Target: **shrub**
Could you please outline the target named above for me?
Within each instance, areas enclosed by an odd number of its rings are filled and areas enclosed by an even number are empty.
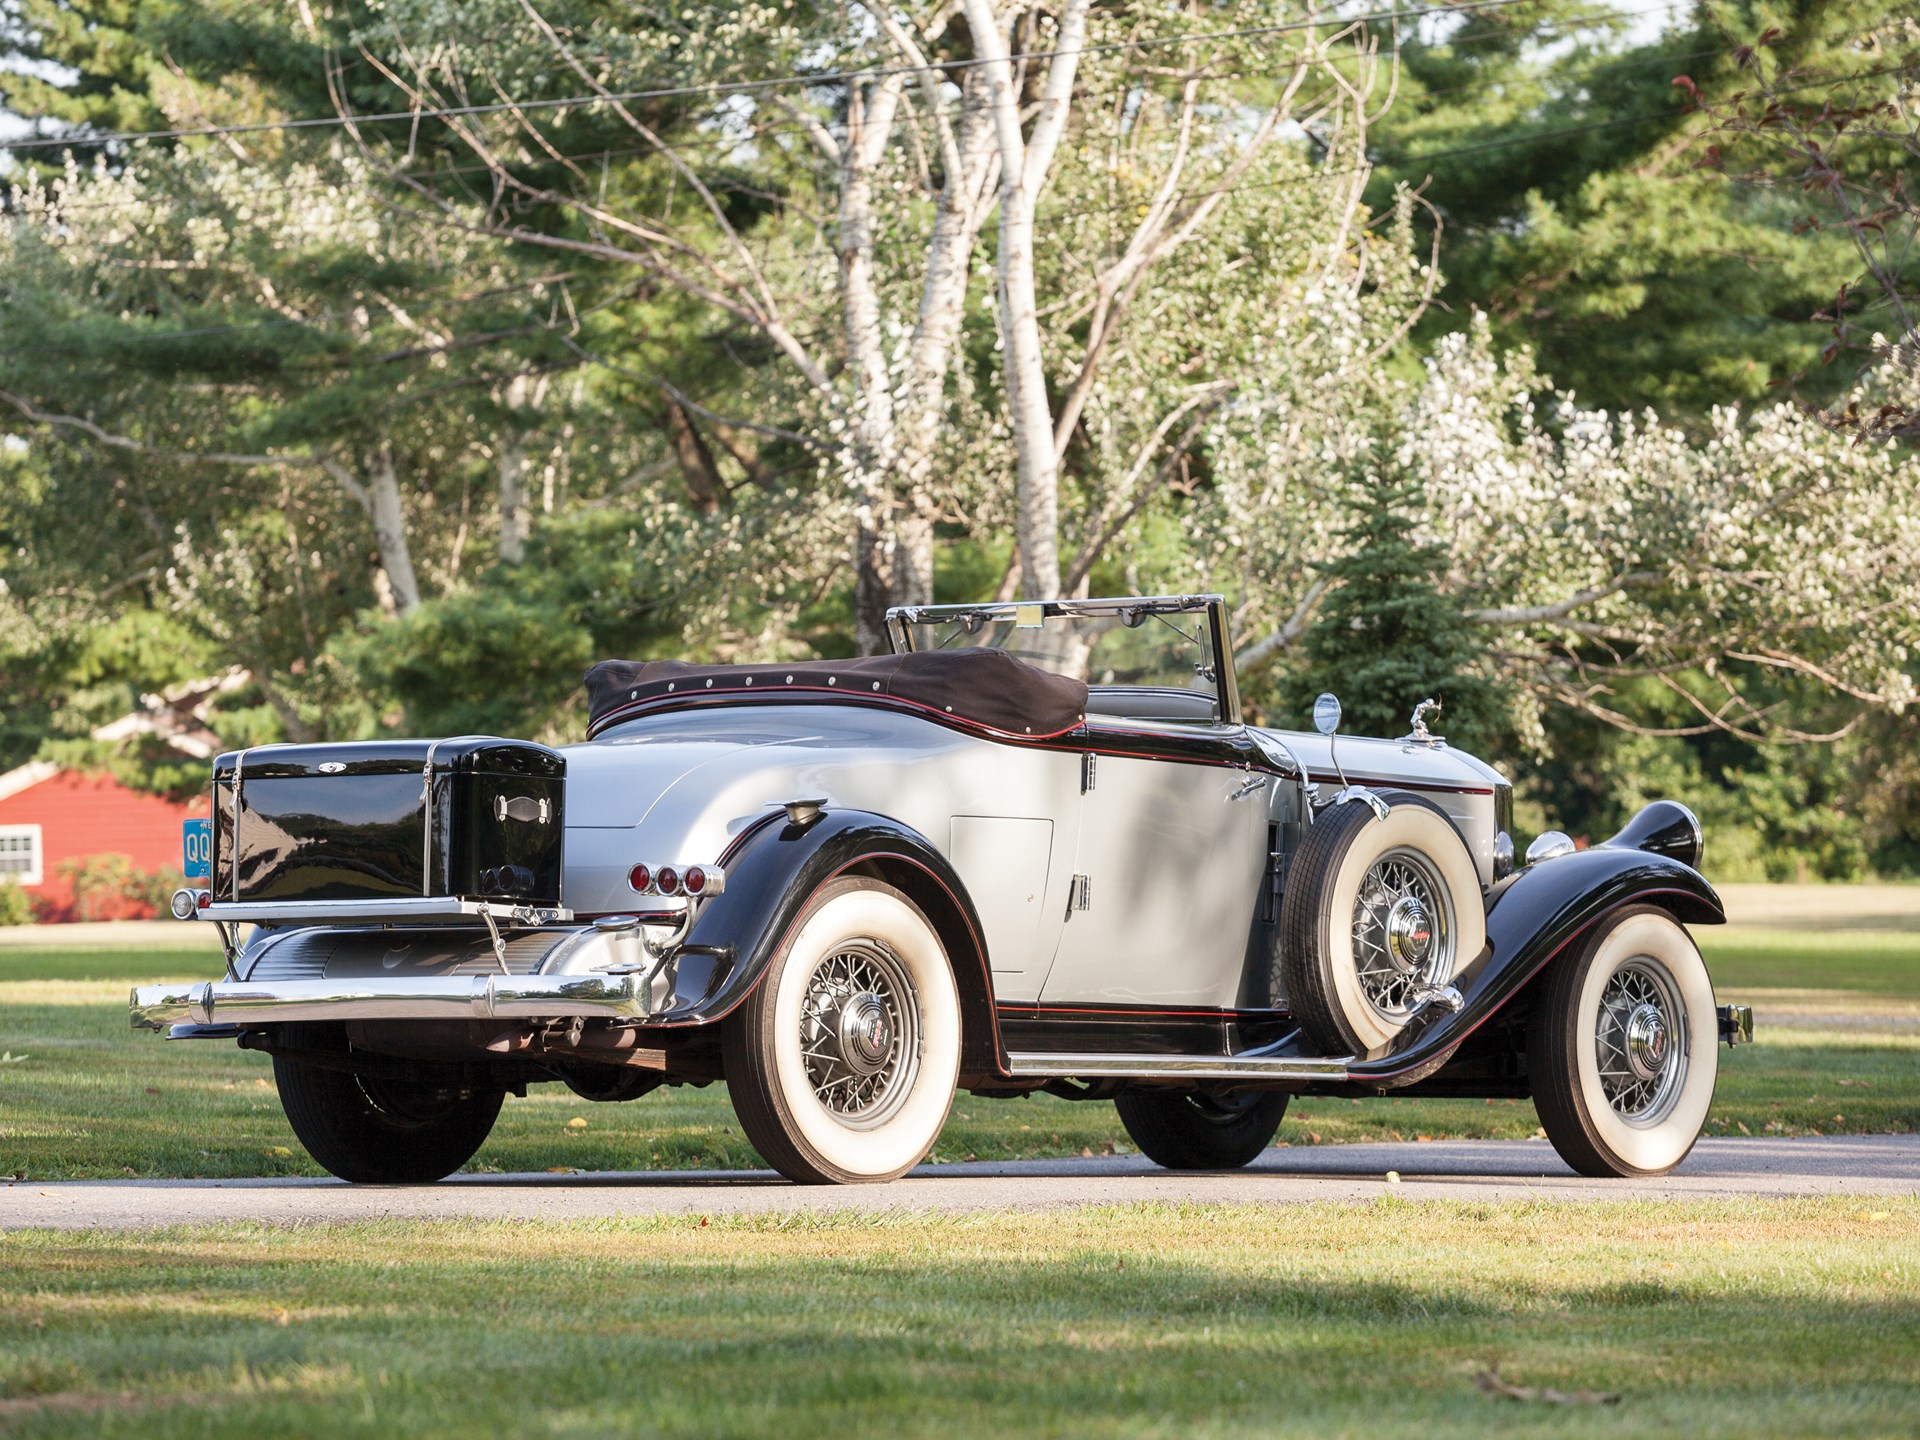
[[[16,926],[34,923],[35,913],[31,898],[12,878],[0,879],[0,926]]]
[[[69,859],[60,863],[59,872],[73,888],[72,917],[78,921],[150,918],[164,911],[168,894],[182,882],[176,873],[164,870],[150,872],[139,869],[128,855],[117,852]]]

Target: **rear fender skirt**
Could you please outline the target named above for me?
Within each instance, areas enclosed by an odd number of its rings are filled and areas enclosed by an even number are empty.
[[[1354,1060],[1348,1078],[1362,1084],[1393,1087],[1411,1084],[1434,1073],[1470,1035],[1515,999],[1552,959],[1608,914],[1630,904],[1649,904],[1665,908],[1684,924],[1724,924],[1725,914],[1717,894],[1698,872],[1668,856],[1604,845],[1538,863],[1497,884],[1489,894],[1487,952],[1455,982],[1465,1004],[1455,1013],[1434,1004],[1421,1013],[1383,1050]]]
[[[963,1008],[963,1075],[1005,1075],[1006,1068],[995,1018],[983,927],[965,887],[943,855],[921,834],[896,820],[861,810],[827,809],[808,824],[795,824],[776,817],[749,829],[727,859],[725,891],[705,903],[677,954],[674,1003],[650,1025],[708,1025],[728,1016],[758,984],[779,949],[800,922],[808,901],[819,888],[844,873],[881,879],[906,893],[933,923],[950,957]]]

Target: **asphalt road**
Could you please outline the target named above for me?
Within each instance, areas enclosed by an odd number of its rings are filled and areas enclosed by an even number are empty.
[[[1134,1156],[925,1166],[891,1185],[838,1188],[792,1186],[765,1170],[460,1176],[431,1186],[359,1187],[318,1179],[26,1182],[0,1184],[0,1228],[141,1228],[191,1221],[328,1222],[375,1218],[566,1219],[620,1215],[1032,1209],[1138,1202],[1292,1203],[1376,1198],[1489,1200],[1920,1195],[1920,1135],[1779,1139],[1706,1139],[1673,1175],[1653,1180],[1594,1181],[1575,1176],[1542,1141],[1472,1141],[1271,1149],[1246,1171],[1175,1175]]]

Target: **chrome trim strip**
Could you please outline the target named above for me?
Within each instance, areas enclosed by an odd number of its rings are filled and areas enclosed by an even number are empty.
[[[197,912],[200,918],[217,921],[296,925],[308,925],[327,921],[464,922],[483,924],[486,912],[511,925],[536,926],[565,923],[575,918],[570,910],[558,907],[505,906],[454,897],[427,896],[338,900],[215,902]]]
[[[1009,1074],[1024,1078],[1176,1078],[1183,1079],[1340,1081],[1348,1078],[1350,1057],[1210,1056],[1142,1054],[1102,1054],[1027,1052],[1009,1054]]]
[[[257,985],[237,981],[135,987],[129,996],[131,1027],[166,1032],[179,1023],[200,1026],[333,1019],[537,1019],[576,1016],[630,1020],[645,1019],[650,1013],[651,974],[575,974],[296,981]]]
[[[1207,596],[1205,609],[1209,619],[1215,659],[1217,696],[1220,704],[1220,723],[1232,726],[1243,724],[1243,712],[1230,634],[1230,622],[1224,598],[1219,596]]]
[[[444,739],[436,739],[429,744],[423,769],[423,845],[421,895],[427,896],[433,893],[432,865],[434,830],[434,764],[437,751]]]
[[[236,756],[233,787],[233,822],[230,840],[232,849],[231,870],[231,899],[237,903],[240,898],[240,857],[239,830],[242,808],[242,781],[245,760],[251,748],[243,748]]]

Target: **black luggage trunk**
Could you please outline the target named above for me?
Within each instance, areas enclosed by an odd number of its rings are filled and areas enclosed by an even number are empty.
[[[221,754],[213,764],[213,900],[220,902],[313,901],[454,898],[559,906],[565,759],[555,751],[528,742],[471,736],[452,739],[274,746]]]

